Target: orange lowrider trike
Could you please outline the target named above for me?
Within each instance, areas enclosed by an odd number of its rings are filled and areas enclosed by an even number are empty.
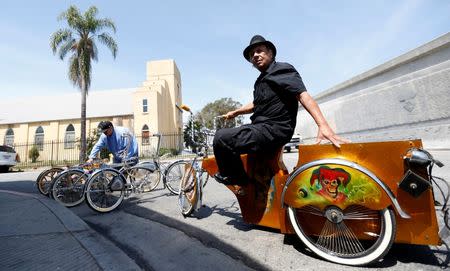
[[[320,257],[333,262],[349,265],[366,265],[379,259],[387,253],[393,242],[423,245],[440,245],[439,229],[436,216],[434,195],[429,169],[434,164],[443,165],[422,148],[421,140],[343,144],[340,149],[330,145],[301,145],[299,149],[299,161],[293,172],[289,174],[281,159],[282,151],[263,157],[259,155],[242,155],[242,160],[249,176],[254,181],[244,186],[227,186],[237,196],[244,222],[278,229],[284,234],[296,234],[307,247]],[[203,158],[202,167],[211,177],[218,171],[214,157]]]

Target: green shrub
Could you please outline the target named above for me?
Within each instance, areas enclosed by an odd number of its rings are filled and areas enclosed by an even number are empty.
[[[86,139],[87,143],[87,156],[89,155],[93,147],[97,142],[100,137],[101,134],[96,131],[98,130],[94,129],[93,129]],[[100,152],[100,158],[103,159],[109,159],[109,154],[111,153],[108,149],[104,148],[102,148]]]
[[[165,154],[169,153],[174,156],[178,154],[178,151],[176,149],[170,148],[160,148],[159,155],[159,156],[163,156]]]
[[[33,146],[29,149],[28,157],[32,160],[33,163],[36,162],[36,161],[40,155],[38,147],[35,145]]]

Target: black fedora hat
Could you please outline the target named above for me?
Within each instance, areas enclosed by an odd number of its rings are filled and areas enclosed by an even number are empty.
[[[251,49],[259,45],[264,44],[269,47],[268,48],[272,50],[274,59],[276,55],[276,48],[273,43],[267,40],[263,37],[260,35],[254,35],[250,41],[250,44],[244,49],[243,54],[244,58],[248,61],[251,62],[249,55]]]

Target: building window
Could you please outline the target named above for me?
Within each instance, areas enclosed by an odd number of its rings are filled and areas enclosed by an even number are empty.
[[[13,146],[14,142],[14,133],[12,128],[9,128],[6,133],[4,140],[4,145],[11,146]]]
[[[43,150],[44,140],[44,131],[42,127],[43,126],[39,126],[36,130],[35,135],[35,145],[39,148],[37,149],[41,151]]]
[[[148,112],[148,103],[147,99],[143,99],[142,102],[143,107],[143,111],[144,113]]]
[[[75,130],[73,125],[71,124],[69,124],[66,129],[65,133],[64,142],[64,148],[67,149],[73,149],[75,146]]]
[[[150,140],[149,135],[150,135],[148,126],[146,125],[144,125],[142,129],[142,143],[143,145],[147,145],[150,144]]]

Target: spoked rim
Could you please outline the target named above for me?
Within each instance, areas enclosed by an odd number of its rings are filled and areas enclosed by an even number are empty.
[[[129,172],[129,176],[132,181],[134,186],[135,186],[143,192],[149,192],[155,189],[159,183],[160,181],[160,173],[158,170],[152,171],[150,169],[143,167],[133,167]]]
[[[79,170],[69,170],[58,175],[54,182],[52,186],[52,195],[54,200],[67,207],[72,207],[76,206],[80,204],[84,201],[84,191],[86,182],[88,177],[83,171]]]
[[[192,170],[186,169],[186,172],[182,178],[180,183],[178,199],[178,204],[180,209],[183,216],[187,216],[191,214],[194,210],[198,197],[198,189],[195,174]]]
[[[164,182],[170,192],[177,195],[180,193],[180,182],[183,177],[185,171],[188,164],[191,164],[187,161],[181,160],[173,163],[168,167],[165,173]]]
[[[350,206],[344,210],[342,210],[336,206],[329,206],[322,210],[314,206],[309,205],[298,209],[290,207],[288,209],[290,219],[295,231],[304,244],[316,254],[324,259],[341,264],[352,265],[357,266],[369,264],[383,257],[388,251],[394,241],[395,233],[395,220],[393,212],[387,208],[382,210],[374,210],[358,205]]]
[[[39,191],[42,195],[48,196],[51,190],[51,185],[54,179],[59,173],[63,171],[63,169],[61,168],[50,168],[52,169],[48,169],[40,174],[38,177],[37,182],[37,187]]]
[[[119,206],[122,202],[124,198],[125,190],[125,182],[121,176],[115,171],[105,169],[107,170],[102,170],[94,174],[89,180],[87,184],[86,191],[86,200],[89,207],[96,211],[104,213],[109,212],[113,210]],[[122,189],[118,190],[113,190],[109,187],[112,180],[117,177],[124,183]]]

